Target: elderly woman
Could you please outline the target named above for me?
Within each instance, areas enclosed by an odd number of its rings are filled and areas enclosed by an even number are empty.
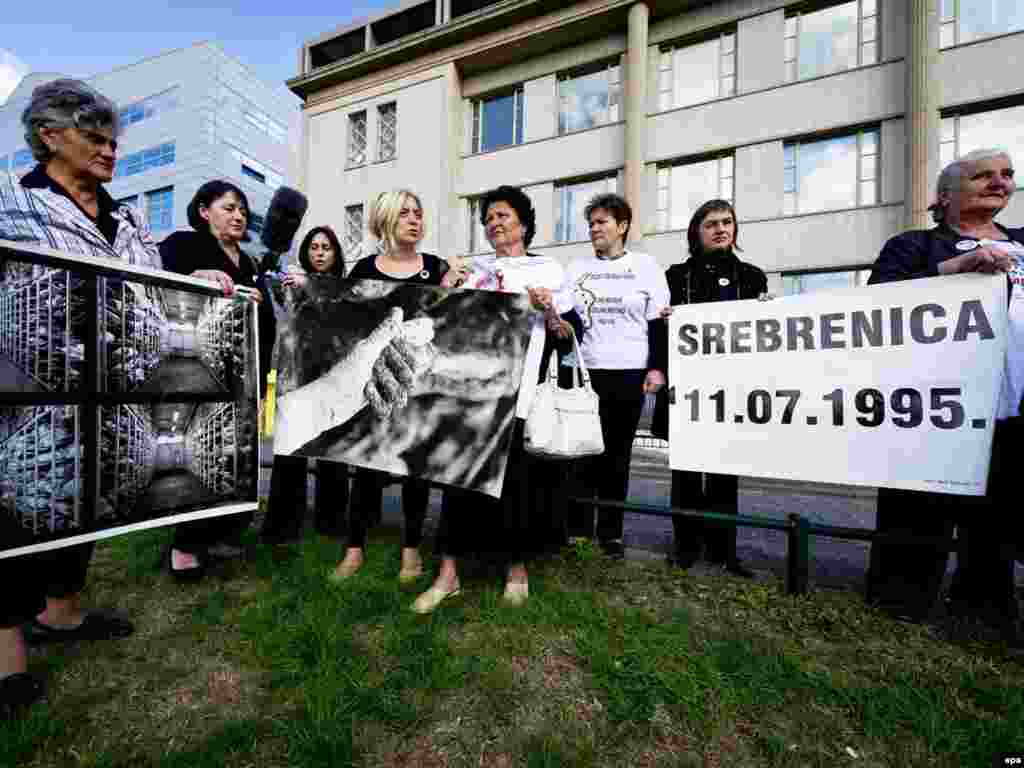
[[[529,414],[531,387],[521,387],[502,493],[500,500],[465,491],[446,489],[436,547],[442,558],[441,568],[432,587],[417,598],[412,607],[416,613],[429,613],[447,599],[461,593],[456,559],[474,550],[500,553],[508,565],[504,601],[512,605],[522,604],[528,597],[528,575],[525,562],[530,551],[544,548],[543,538],[550,538],[552,521],[560,517],[564,505],[557,502],[555,495],[564,484],[556,466],[529,458],[523,447],[524,418]],[[469,288],[528,294],[536,316],[523,375],[540,382],[547,373],[549,356],[555,348],[562,354],[570,350],[572,332],[581,337],[584,329],[574,309],[562,266],[553,259],[526,252],[535,232],[535,212],[529,198],[518,187],[502,186],[486,193],[480,200],[481,223],[496,254],[475,259],[464,284]]]
[[[240,188],[225,180],[212,180],[201,185],[187,207],[188,222],[194,231],[175,232],[161,242],[159,247],[164,269],[217,283],[227,297],[233,295],[238,285],[253,290],[245,294],[258,303],[259,357],[262,390],[265,385],[265,374],[270,368],[275,332],[275,318],[265,283],[254,261],[240,246],[245,237],[250,210],[248,200]],[[168,559],[171,574],[182,581],[201,577],[209,550],[228,538],[234,536],[250,522],[249,514],[192,521],[177,526]],[[235,547],[228,545],[221,549],[231,555]]]
[[[595,195],[583,212],[589,225],[593,255],[577,259],[569,268],[576,304],[588,333],[580,348],[594,388],[600,399],[600,417],[605,448],[604,454],[582,460],[579,470],[580,496],[623,502],[627,497],[632,446],[646,395],[656,393],[664,384],[664,322],[659,314],[669,303],[669,290],[663,273],[651,256],[625,248],[633,214],[627,201],[616,194]],[[623,511],[603,508],[598,514],[597,539],[605,553],[616,558],[623,557]],[[593,535],[592,506],[574,504],[570,511],[570,534],[587,538]]]
[[[672,265],[664,274],[670,290],[671,305],[689,304],[758,298],[767,291],[767,277],[759,267],[738,258],[738,225],[734,206],[726,200],[716,199],[701,204],[690,220],[687,233],[689,258],[681,264]],[[707,560],[738,576],[750,579],[754,574],[741,563],[736,552],[736,528],[673,516],[674,540],[674,565],[686,569],[698,560],[705,544]],[[676,508],[700,509],[721,514],[738,515],[738,478],[734,475],[685,471],[671,471],[671,505]],[[661,390],[657,396],[651,434],[668,440],[668,399],[666,390]],[[671,314],[671,306],[662,313]]]
[[[1009,346],[995,432],[987,495],[980,498],[881,488],[878,492],[877,530],[883,533],[949,538],[955,524],[963,546],[947,603],[951,613],[977,618],[1000,629],[1008,638],[1019,642],[1018,607],[1014,592],[1014,560],[1005,543],[1020,532],[1020,523],[1014,521],[1019,503],[1012,480],[1017,462],[1012,458],[1022,447],[1021,401],[1024,385],[1024,229],[1007,228],[993,220],[1015,193],[1014,168],[1006,151],[985,149],[971,152],[945,168],[939,176],[933,214],[938,226],[927,231],[911,231],[889,239],[874,266],[870,282],[877,283],[967,272],[1008,272],[1010,284]],[[927,618],[937,598],[949,555],[912,544],[875,542],[868,577],[868,598],[900,617],[918,621]]]
[[[25,139],[39,164],[19,181],[14,175],[0,174],[0,238],[56,248],[66,252],[159,268],[160,261],[156,246],[138,211],[116,203],[102,185],[113,179],[119,129],[117,105],[80,81],[61,79],[36,87],[22,116]],[[128,621],[85,610],[80,600],[94,544],[88,543],[37,554],[0,560],[0,581],[5,587],[0,603],[0,718],[14,713],[40,696],[41,685],[26,674],[25,653],[20,625],[27,622],[28,640],[37,642],[118,638],[132,634],[133,626]],[[25,535],[7,514],[0,511],[0,535],[9,540]]]

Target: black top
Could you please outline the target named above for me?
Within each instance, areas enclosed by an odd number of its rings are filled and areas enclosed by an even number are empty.
[[[370,279],[401,282],[428,285],[440,285],[442,279],[448,268],[448,263],[433,254],[421,253],[424,268],[419,272],[403,278],[395,277],[382,272],[376,267],[376,256],[369,256],[357,262],[348,275],[352,279]]]
[[[97,188],[98,215],[93,217],[71,196],[65,188],[47,174],[42,164],[37,164],[32,170],[21,178],[20,185],[27,189],[47,189],[68,199],[80,210],[82,214],[95,223],[100,232],[111,246],[115,243],[119,222],[111,213],[119,207],[102,185]]]
[[[756,298],[767,292],[767,277],[761,269],[747,262],[741,261],[732,250],[725,254],[713,252],[690,257],[685,262],[671,266],[666,272],[666,279],[670,289],[670,305],[692,304]],[[668,386],[657,393],[651,430],[653,436],[668,439]],[[651,321],[651,335],[656,337],[656,361],[668,380],[667,352],[668,342],[666,321]]]
[[[978,238],[962,235],[943,223],[930,230],[914,230],[889,238],[872,268],[869,284],[890,282],[909,279],[938,276],[938,264],[951,258],[962,255],[979,246]],[[1009,239],[1024,244],[1024,229],[1008,228],[995,224]]]
[[[260,371],[261,388],[271,364],[272,353],[276,332],[276,322],[271,297],[263,277],[257,272],[255,264],[248,254],[240,249],[240,257],[237,267],[229,258],[212,234],[195,231],[176,231],[158,244],[164,270],[186,275],[199,270],[219,270],[227,273],[237,285],[258,288],[264,296],[258,308]]]

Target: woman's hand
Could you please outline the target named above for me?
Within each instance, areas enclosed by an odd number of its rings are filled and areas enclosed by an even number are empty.
[[[1000,249],[987,246],[982,246],[956,257],[940,262],[938,266],[939,275],[944,275],[971,272],[990,274],[1010,271],[1013,266],[1013,257]]]
[[[225,272],[220,270],[198,270],[191,273],[190,276],[201,280],[215,283],[219,285],[225,296],[229,297],[233,295],[235,290],[234,280]]]
[[[551,290],[546,288],[536,288],[528,287],[527,290],[531,306],[535,309],[541,311],[546,312],[553,308],[553,294]]]
[[[647,372],[643,385],[643,390],[644,394],[655,394],[667,383],[664,374],[659,370],[653,369]]]
[[[672,315],[673,311],[673,306],[666,306],[660,310],[659,315],[660,319],[667,319]]]
[[[459,288],[465,283],[469,276],[471,271],[471,265],[469,260],[461,258],[451,258],[449,261],[449,268],[442,278],[440,285],[444,288],[450,289]]]
[[[290,287],[301,288],[306,285],[308,279],[304,274],[288,272],[284,275],[281,281],[283,286]]]

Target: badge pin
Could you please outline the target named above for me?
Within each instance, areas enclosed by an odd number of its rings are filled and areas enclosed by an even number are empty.
[[[961,240],[955,244],[955,248],[960,251],[967,251],[972,250],[979,246],[979,242],[972,240]]]
[[[425,280],[429,278],[430,274],[428,270],[424,269],[419,274],[420,278]]]
[[[730,285],[730,281],[729,279],[725,277],[721,277],[718,281],[719,285],[723,287]]]

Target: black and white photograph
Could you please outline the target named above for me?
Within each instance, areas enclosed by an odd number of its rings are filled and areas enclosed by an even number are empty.
[[[500,496],[519,385],[529,339],[526,295],[467,290],[459,291],[368,280],[310,279],[283,323],[278,324],[277,357],[278,378],[274,438],[274,453],[322,458]]]
[[[242,394],[247,369],[257,364],[251,354],[253,333],[251,315],[245,302],[107,277],[99,278],[99,296],[92,298],[97,288],[74,271],[12,261],[7,263],[0,286],[0,392],[73,392],[82,388],[88,313],[97,312],[97,332],[101,341],[98,365],[101,387],[110,393],[189,394]]]
[[[0,288],[0,513],[12,517],[28,535],[18,545],[0,540],[0,557],[69,539],[75,542],[174,522],[182,516],[199,517],[249,510],[257,496],[258,434],[256,320],[252,303],[223,297],[217,288],[169,273],[126,266],[99,266],[71,255],[27,253],[23,262],[8,252]]]

